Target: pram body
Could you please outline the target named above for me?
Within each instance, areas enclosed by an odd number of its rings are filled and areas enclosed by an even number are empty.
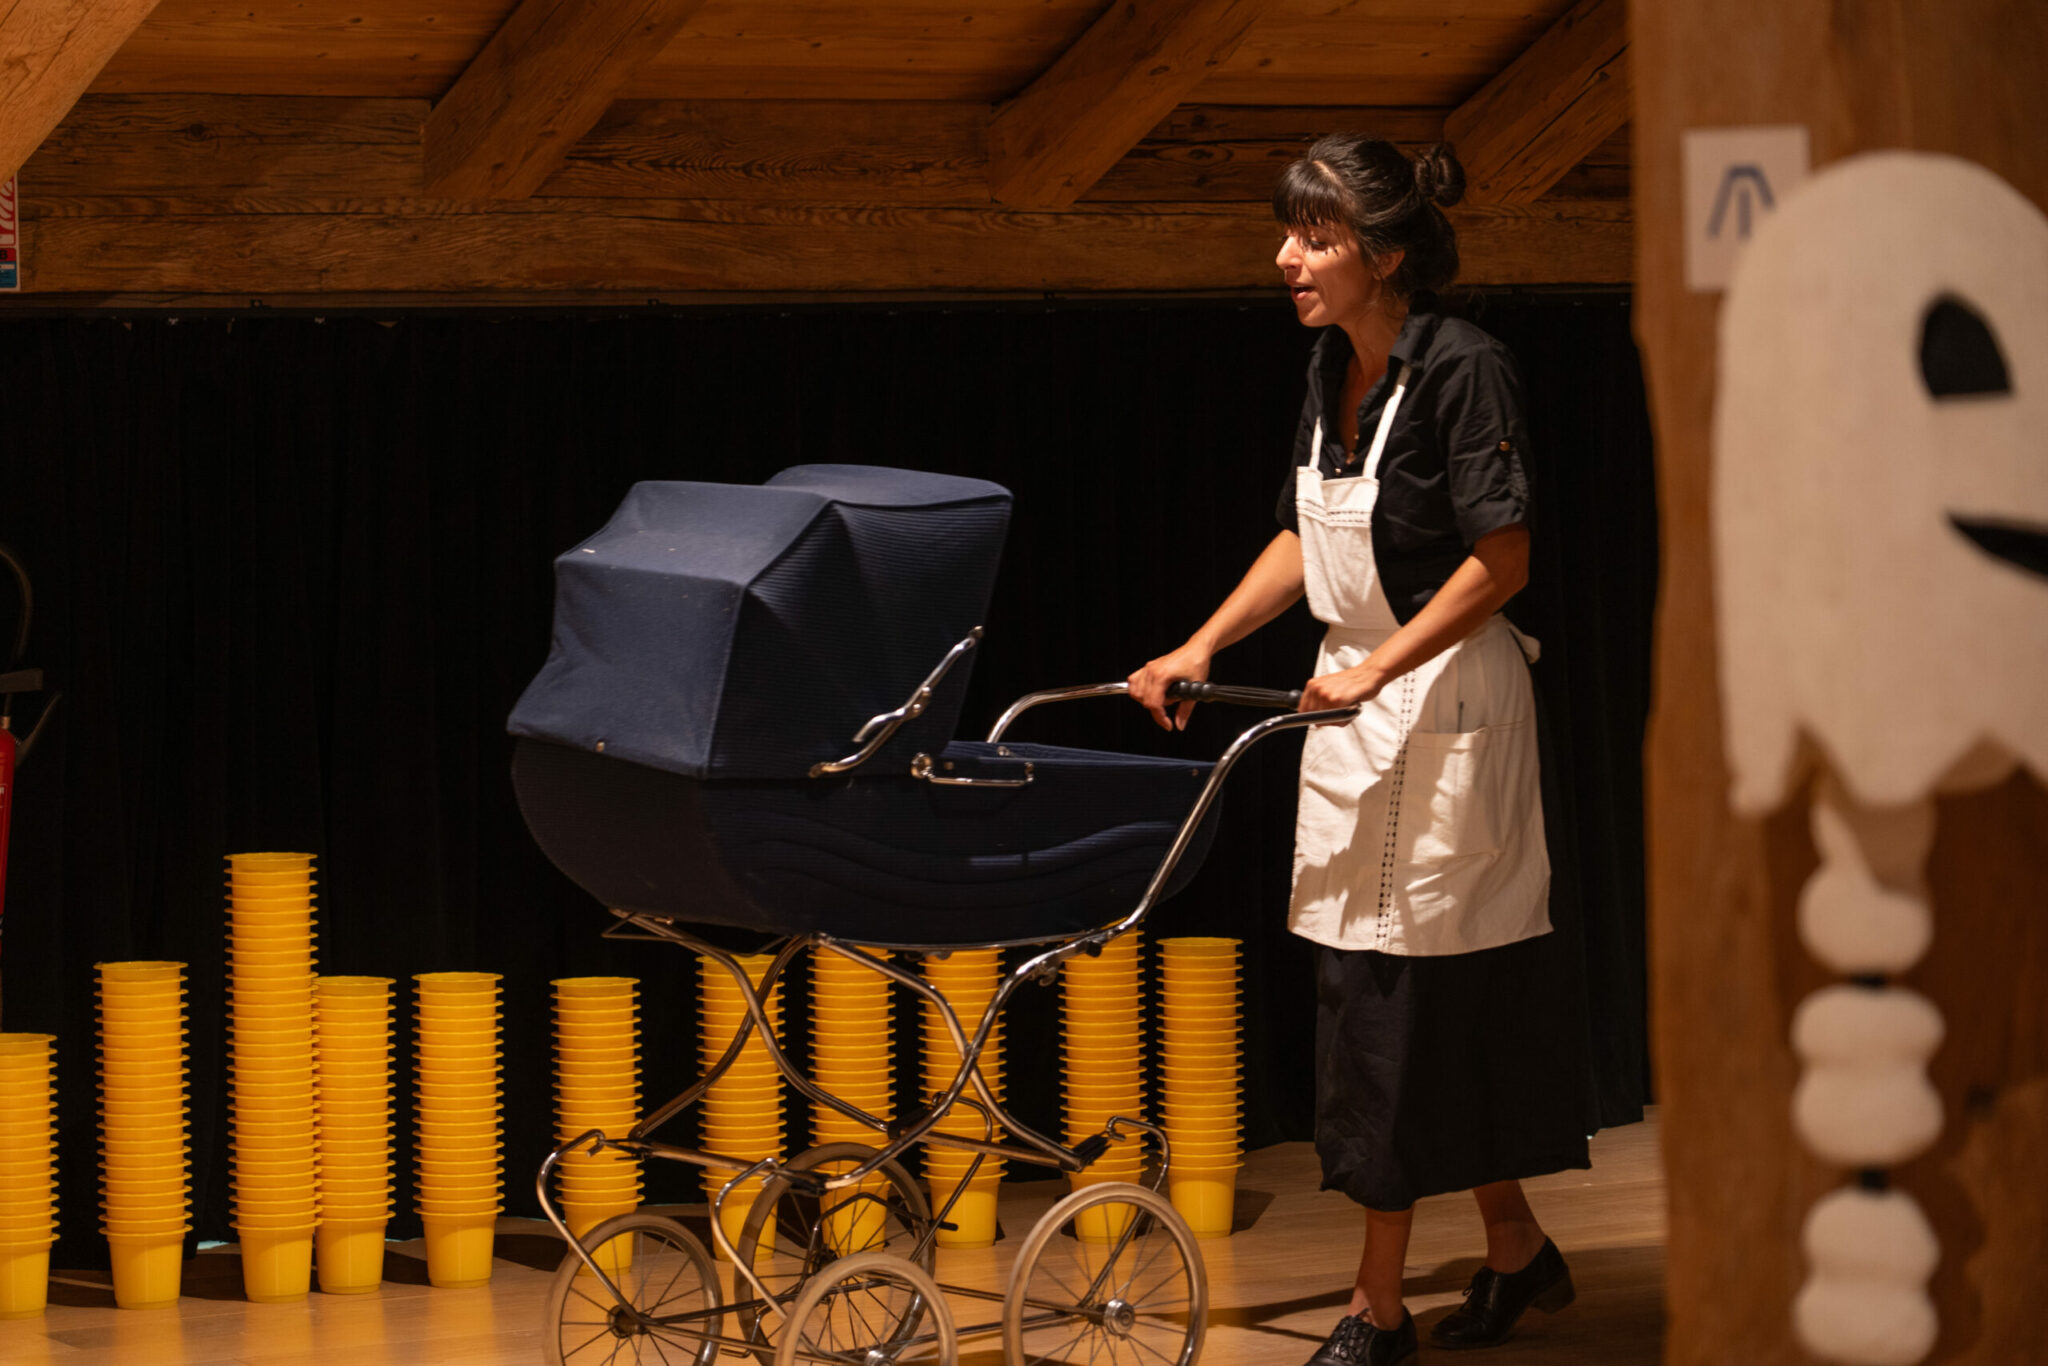
[[[1243,750],[1270,733],[1351,713],[1291,714],[1254,725],[1214,764],[1004,741],[1002,732],[1021,711],[1040,702],[1123,691],[1113,683],[1030,695],[1011,708],[984,741],[953,736],[1011,508],[1007,491],[983,481],[866,466],[794,467],[758,487],[681,483],[638,484],[603,531],[558,557],[555,635],[548,660],[513,712],[515,789],[530,829],[551,860],[617,917],[609,935],[680,943],[726,965],[745,995],[749,1014],[720,1064],[625,1135],[585,1135],[550,1154],[538,1181],[542,1204],[574,1250],[557,1282],[571,1296],[580,1275],[595,1276],[610,1294],[597,1340],[664,1336],[706,1366],[724,1344],[773,1362],[949,1360],[955,1331],[930,1273],[932,1230],[948,1211],[929,1212],[893,1159],[924,1141],[1081,1172],[1113,1142],[1149,1137],[1168,1163],[1163,1132],[1130,1118],[1073,1147],[1053,1141],[1004,1111],[974,1065],[1009,995],[1129,929],[1196,872],[1213,834],[1220,783]],[[966,1059],[952,1086],[894,1124],[864,1113],[815,1086],[776,1046],[762,1004],[783,972],[804,950],[845,953],[931,1004]],[[546,1190],[552,1165],[580,1145],[744,1170],[726,1190],[765,1174],[764,1196],[811,1201],[810,1246],[797,1281],[772,1287],[754,1272],[755,1248],[730,1246],[717,1216],[711,1234],[753,1294],[726,1306],[691,1235],[638,1214],[571,1238]],[[651,1135],[710,1088],[756,1028],[781,1071],[804,1094],[874,1128],[874,1149],[752,1162],[663,1143]],[[1085,1206],[1126,1209],[1119,1247],[1155,1237],[1184,1264],[1182,1326],[1167,1357],[1186,1366],[1199,1355],[1204,1281],[1192,1237],[1156,1190],[1103,1185],[1076,1192],[1052,1212],[1068,1227]],[[920,978],[855,946],[928,952],[1014,944],[1049,945],[1008,974],[981,1019],[963,1020]],[[679,1315],[642,1302],[591,1253],[628,1233],[657,1244],[708,1285],[709,1301]],[[1050,1309],[1022,1258],[1001,1326],[1012,1359],[1026,1360],[1032,1331],[1073,1318],[1104,1333],[1137,1331],[1149,1311],[1110,1295]],[[828,1245],[826,1210],[852,1199],[888,1206],[897,1237],[852,1257]],[[840,1305],[892,1286],[902,1310],[856,1352],[817,1331]],[[767,978],[752,984],[735,960],[697,935],[695,926],[729,926],[779,937]],[[982,1112],[981,1141],[934,1129],[955,1105]],[[575,1361],[567,1319],[550,1328],[550,1360]],[[1288,706],[1286,695],[1210,688],[1220,699]]]

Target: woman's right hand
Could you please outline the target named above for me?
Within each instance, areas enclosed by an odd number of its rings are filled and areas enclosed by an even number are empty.
[[[1168,730],[1183,729],[1196,704],[1191,701],[1180,702],[1171,721],[1166,713],[1168,685],[1180,680],[1204,681],[1208,679],[1213,652],[1192,641],[1165,655],[1152,660],[1128,677],[1129,695],[1151,713],[1157,724]]]

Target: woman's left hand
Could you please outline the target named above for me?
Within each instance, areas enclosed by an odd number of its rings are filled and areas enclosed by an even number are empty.
[[[1372,700],[1384,686],[1385,681],[1368,661],[1356,667],[1311,679],[1303,689],[1298,712],[1309,712],[1335,709],[1352,706]]]

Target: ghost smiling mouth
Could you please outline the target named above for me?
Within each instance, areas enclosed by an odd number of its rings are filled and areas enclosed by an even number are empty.
[[[1985,552],[2038,576],[2048,578],[2048,526],[2006,519],[1966,517],[1951,513],[1948,520],[1965,537]]]

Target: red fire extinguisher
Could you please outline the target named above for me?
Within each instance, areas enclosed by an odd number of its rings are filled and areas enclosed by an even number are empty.
[[[11,570],[19,589],[20,607],[13,646],[5,670],[0,672],[0,925],[4,925],[5,890],[10,827],[16,787],[16,774],[47,725],[61,694],[49,696],[33,728],[18,741],[12,725],[12,710],[16,696],[43,691],[42,670],[22,667],[33,615],[33,590],[25,566],[12,551],[0,543],[0,560]]]

